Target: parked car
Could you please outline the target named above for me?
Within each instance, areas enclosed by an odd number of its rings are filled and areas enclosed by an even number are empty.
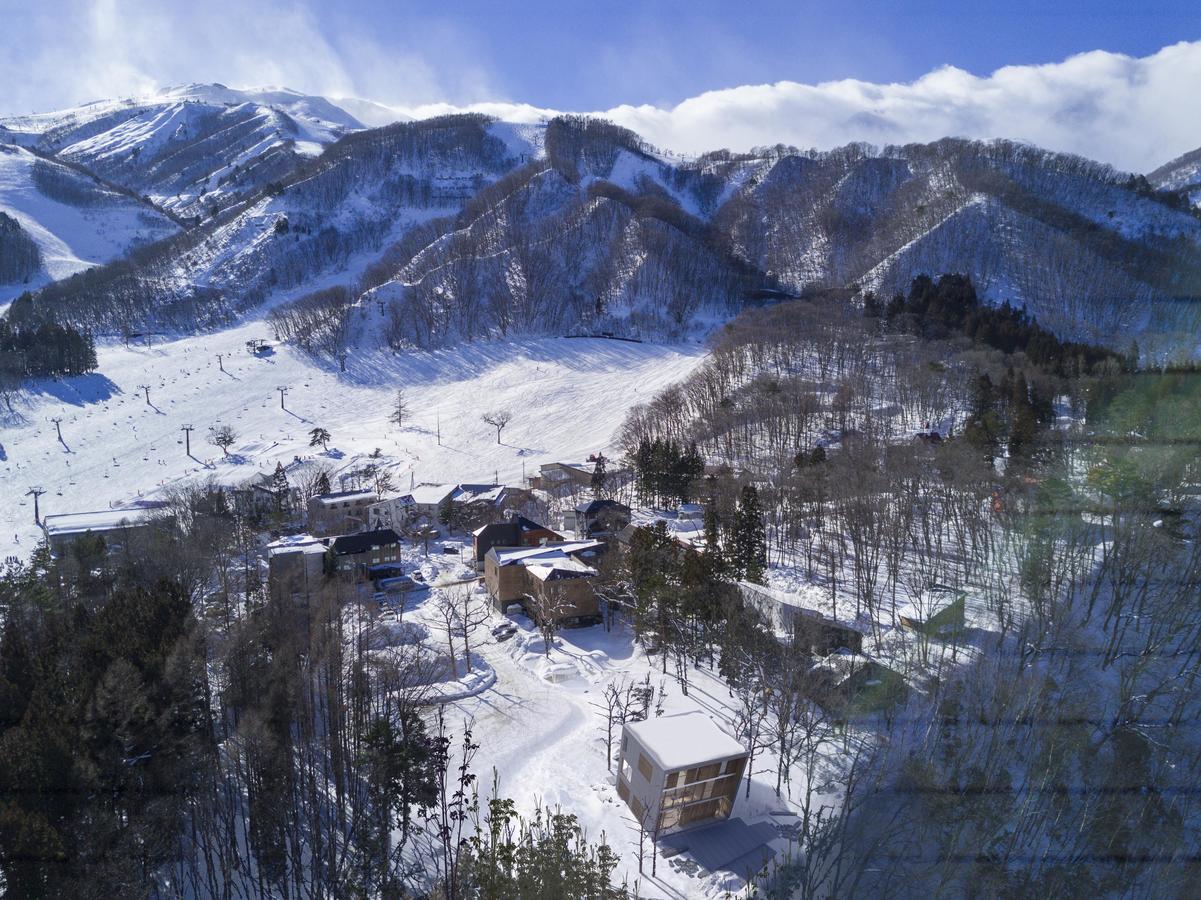
[[[507,640],[514,636],[518,628],[510,622],[506,622],[499,625],[492,629],[492,635],[499,643]]]

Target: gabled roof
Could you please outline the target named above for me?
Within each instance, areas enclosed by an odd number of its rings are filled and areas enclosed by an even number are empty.
[[[406,495],[411,498],[413,503],[424,505],[438,505],[455,492],[458,487],[448,484],[427,484],[419,484]]]
[[[561,558],[538,558],[526,563],[525,568],[528,573],[539,581],[553,581],[584,577],[591,577],[597,575],[597,570],[569,556],[565,556]]]
[[[394,530],[390,528],[376,530],[341,536],[334,538],[331,546],[335,554],[342,555],[362,553],[376,548],[399,543],[401,539]]]
[[[461,484],[455,490],[452,498],[455,502],[465,504],[477,502],[485,502],[498,503],[502,498],[508,487],[503,485]]]
[[[636,740],[644,752],[656,762],[659,768],[667,772],[694,767],[746,754],[746,749],[734,738],[703,713],[697,711],[657,717],[638,722],[627,723],[624,727]]]

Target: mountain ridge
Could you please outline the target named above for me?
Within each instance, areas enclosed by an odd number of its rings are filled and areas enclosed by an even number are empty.
[[[1153,332],[1169,343],[1188,342],[1198,323],[1192,300],[1201,294],[1201,217],[1180,203],[1177,192],[1102,164],[1018,142],[952,139],[895,147],[854,144],[824,152],[778,146],[741,154],[721,150],[683,159],[653,147],[631,131],[598,119],[564,115],[539,124],[504,123],[476,113],[367,128],[330,102],[283,89],[238,92],[219,85],[186,85],[163,92],[151,106],[112,102],[89,105],[56,126],[13,119],[1,121],[10,143],[24,143],[123,185],[154,187],[148,195],[189,228],[99,270],[48,287],[17,311],[19,315],[59,316],[96,330],[216,327],[314,279],[328,283],[350,259],[376,258],[341,278],[357,305],[388,306],[388,343],[425,345],[497,334],[594,328],[637,336],[682,336],[697,323],[727,318],[757,293],[842,288],[890,293],[904,288],[916,273],[970,273],[989,301],[1019,304],[1062,335],[1112,343],[1118,333]]]

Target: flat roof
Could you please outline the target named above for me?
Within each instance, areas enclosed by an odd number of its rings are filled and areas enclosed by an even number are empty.
[[[660,768],[668,772],[691,767],[746,754],[746,750],[738,741],[702,712],[696,711],[664,716],[626,724],[625,728]]]
[[[572,554],[596,550],[604,547],[604,542],[596,540],[585,540],[569,542],[549,543],[531,547],[506,548],[494,547],[487,552],[494,555],[498,565],[526,564],[526,561],[532,562],[542,559],[548,560],[565,558]]]
[[[356,501],[360,499],[375,500],[376,496],[373,490],[357,490],[355,491],[349,491],[333,493],[319,496],[313,499],[320,505],[325,506],[333,505],[344,502]]]
[[[304,534],[283,537],[266,545],[266,549],[269,557],[290,553],[323,554],[328,548],[324,541],[311,535]]]
[[[81,534],[90,531],[103,531],[115,529],[124,525],[142,525],[155,514],[164,508],[164,504],[120,509],[114,509],[50,515],[43,517],[42,524],[47,535]]]

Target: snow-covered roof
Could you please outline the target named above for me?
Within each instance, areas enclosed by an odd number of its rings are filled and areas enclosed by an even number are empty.
[[[575,469],[589,474],[591,470],[588,463],[580,462],[554,462],[542,464],[541,469],[543,470],[552,469],[557,467]]]
[[[129,508],[50,515],[43,517],[42,524],[47,536],[54,536],[84,533],[88,531],[100,532],[115,529],[123,526],[143,524],[163,508],[163,504]]]
[[[870,630],[861,623],[837,617],[808,605],[811,601],[810,596],[786,591],[746,581],[739,581],[738,585],[744,597],[748,599],[758,598],[773,603],[793,608],[799,615],[814,617],[845,628],[865,634]]]
[[[375,492],[370,490],[356,490],[324,494],[313,499],[321,507],[336,507],[344,503],[373,502],[376,498]]]
[[[266,548],[269,557],[290,553],[323,554],[327,549],[326,543],[320,539],[308,534],[286,536],[268,544]]]
[[[694,711],[628,723],[624,727],[635,739],[647,755],[655,761],[659,768],[668,772],[692,767],[745,754],[746,750],[740,743],[702,712]]]
[[[453,496],[454,501],[461,503],[484,502],[498,502],[508,488],[502,485],[461,484],[455,490]]]
[[[457,485],[443,484],[420,484],[413,488],[408,495],[416,505],[436,505],[441,503],[457,489]]]
[[[538,562],[569,558],[576,553],[581,554],[604,548],[604,542],[595,540],[584,540],[547,544],[534,547],[502,548],[492,548],[488,553],[494,556],[498,565],[502,566],[518,564],[529,565]]]
[[[539,581],[555,580],[563,578],[588,577],[598,575],[597,570],[571,557],[565,555],[561,557],[539,558],[525,563],[525,568],[528,573]]]
[[[705,543],[703,520],[699,518],[688,516],[681,518],[677,511],[648,509],[643,508],[632,511],[630,527],[649,527],[661,521],[665,523],[668,534],[679,543],[702,549]]]

